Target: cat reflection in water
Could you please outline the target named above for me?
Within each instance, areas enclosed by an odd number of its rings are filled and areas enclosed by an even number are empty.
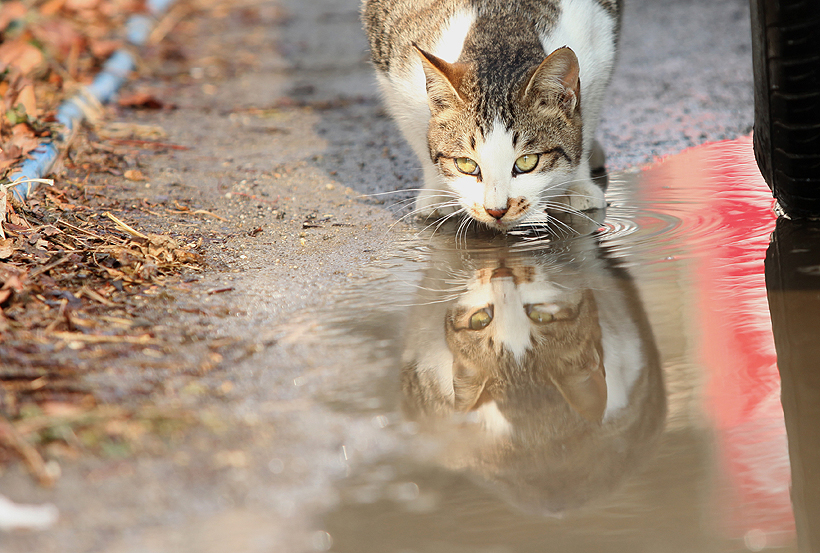
[[[471,219],[502,232],[518,226],[550,223],[546,210],[574,211],[604,208],[604,191],[591,180],[591,171],[603,171],[604,156],[594,137],[615,57],[621,5],[620,0],[365,0],[363,16],[374,63],[387,106],[423,166],[424,185],[417,198],[416,211],[424,217],[466,214]]]
[[[516,253],[509,249],[459,250],[439,249],[419,289],[402,360],[402,389],[405,414],[429,431],[446,436],[442,462],[449,467],[467,469],[499,487],[516,504],[539,513],[556,514],[611,492],[648,454],[662,428],[665,417],[665,400],[658,355],[646,317],[629,276],[603,255],[592,236],[554,244],[550,249]]]

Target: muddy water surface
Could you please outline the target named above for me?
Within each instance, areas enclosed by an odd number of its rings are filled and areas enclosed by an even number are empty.
[[[610,207],[603,222],[574,220],[578,234],[493,237],[471,232],[454,237],[452,230],[423,231],[396,244],[396,255],[381,264],[372,280],[341,295],[336,306],[312,326],[313,338],[347,353],[325,363],[340,374],[320,391],[322,402],[364,424],[362,432],[348,434],[338,450],[345,475],[335,483],[338,502],[320,516],[322,530],[312,535],[314,549],[355,552],[682,551],[817,550],[818,483],[812,467],[817,465],[818,440],[810,424],[820,408],[818,377],[811,372],[818,347],[817,241],[808,229],[781,220],[776,231],[772,200],[754,165],[748,138],[696,148],[637,173],[610,176]],[[784,417],[777,353],[783,375]]]

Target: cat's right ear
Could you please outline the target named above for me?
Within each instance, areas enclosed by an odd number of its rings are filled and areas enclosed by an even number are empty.
[[[560,379],[552,379],[554,383],[571,408],[589,422],[597,424],[601,424],[607,405],[607,393],[606,380],[603,365],[602,365],[584,374],[574,375]]]
[[[431,113],[434,115],[444,110],[458,107],[463,104],[464,98],[460,90],[463,79],[469,67],[467,63],[449,63],[425,51],[413,43],[413,46],[420,56],[426,80],[426,87]]]

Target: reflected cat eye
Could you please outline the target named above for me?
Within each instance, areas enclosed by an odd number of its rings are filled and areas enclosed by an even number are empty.
[[[487,307],[476,312],[471,315],[469,321],[469,330],[481,330],[487,327],[492,322],[493,316],[493,312],[492,307]]]
[[[519,157],[515,162],[513,171],[517,174],[527,173],[533,171],[537,166],[540,158],[540,154],[526,154]]]
[[[550,304],[532,304],[525,307],[526,314],[532,321],[538,324],[544,324],[559,320],[568,320],[577,317],[577,310],[570,306],[564,306],[553,303]]]
[[[456,167],[460,172],[465,174],[474,176],[479,174],[480,170],[478,164],[473,160],[469,158],[463,157],[458,158],[454,158],[454,163]]]

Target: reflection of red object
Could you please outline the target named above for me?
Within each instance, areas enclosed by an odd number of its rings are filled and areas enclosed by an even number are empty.
[[[662,205],[676,199],[681,200],[680,212],[673,214],[684,221],[683,255],[692,258],[697,295],[693,319],[701,326],[694,333],[699,338],[700,361],[706,372],[705,393],[706,411],[712,415],[717,432],[718,454],[729,481],[729,489],[718,500],[732,538],[747,538],[747,545],[782,545],[793,540],[794,524],[789,494],[790,471],[785,427],[780,400],[780,382],[768,308],[764,272],[764,260],[770,234],[774,227],[773,199],[756,166],[750,136],[736,140],[710,144],[692,149],[653,167],[652,171],[668,171],[674,179],[666,182],[691,183],[693,187],[645,191]]]

